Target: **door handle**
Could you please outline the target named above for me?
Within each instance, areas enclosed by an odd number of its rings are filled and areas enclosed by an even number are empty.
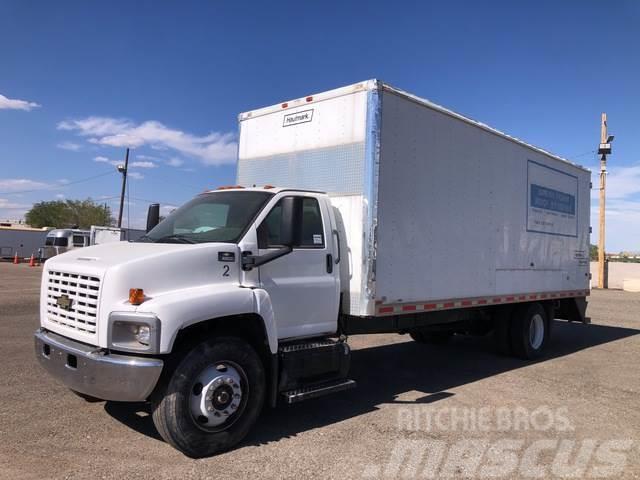
[[[332,232],[333,235],[335,235],[337,244],[337,257],[335,261],[335,265],[339,263],[341,258],[340,243],[340,238],[338,230],[335,230],[335,228]]]
[[[333,259],[331,254],[327,254],[326,257],[326,269],[329,274],[333,273]]]

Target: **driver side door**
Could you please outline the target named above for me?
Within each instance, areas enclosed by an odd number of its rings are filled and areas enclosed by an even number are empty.
[[[259,267],[259,284],[269,293],[273,307],[279,338],[307,337],[316,335],[336,332],[339,303],[339,269],[334,261],[332,227],[328,212],[323,211],[324,203],[310,193],[303,195],[286,195],[297,197],[301,203],[300,214],[296,217],[298,235],[290,253]],[[260,255],[267,254],[283,247],[279,241],[282,221],[282,199],[273,206],[258,228],[258,246]]]

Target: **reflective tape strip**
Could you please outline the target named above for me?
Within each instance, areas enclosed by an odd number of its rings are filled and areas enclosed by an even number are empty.
[[[477,298],[435,301],[427,303],[423,302],[396,304],[382,304],[381,300],[376,301],[376,315],[390,315],[414,312],[432,311],[459,308],[468,308],[476,306],[515,303],[526,301],[556,298],[585,297],[590,294],[590,290],[580,290],[578,291],[570,291],[539,293]]]

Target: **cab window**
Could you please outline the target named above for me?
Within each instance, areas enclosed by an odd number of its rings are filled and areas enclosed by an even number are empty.
[[[299,238],[294,245],[295,248],[324,248],[325,244],[322,219],[319,203],[316,198],[308,197],[302,198],[301,225]],[[258,228],[258,236],[259,248],[272,248],[282,246],[280,239],[280,235],[282,219],[282,206],[280,200],[273,208]]]

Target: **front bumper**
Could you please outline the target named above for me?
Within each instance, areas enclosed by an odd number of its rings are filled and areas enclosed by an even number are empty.
[[[35,334],[35,353],[42,367],[51,375],[73,390],[104,400],[123,401],[145,401],[153,390],[160,376],[163,366],[163,361],[158,359],[108,353],[101,349],[71,340],[40,328]]]

